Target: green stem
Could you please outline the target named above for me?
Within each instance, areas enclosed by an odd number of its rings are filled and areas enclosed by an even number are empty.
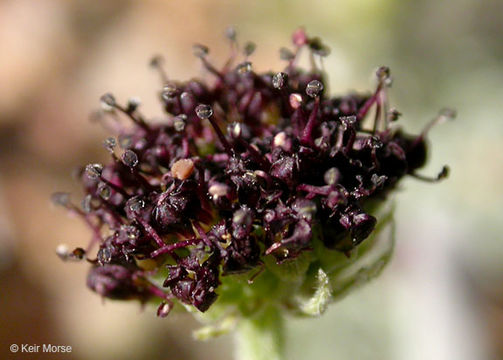
[[[283,347],[284,343],[283,332],[283,319],[280,310],[276,307],[272,306],[268,306],[257,314],[242,318],[239,323],[236,336],[236,360],[283,360]]]

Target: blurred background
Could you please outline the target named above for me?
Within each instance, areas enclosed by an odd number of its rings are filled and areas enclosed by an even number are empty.
[[[178,1],[0,0],[0,313],[0,353],[2,358],[29,358],[25,355],[11,355],[7,346],[13,343],[72,345],[73,353],[50,358],[93,359],[232,359],[232,338],[228,335],[207,343],[192,341],[191,332],[199,326],[192,317],[174,313],[166,319],[155,318],[154,309],[141,310],[138,304],[105,302],[85,288],[86,265],[63,263],[55,256],[55,247],[62,242],[72,247],[86,244],[90,235],[81,222],[49,204],[50,193],[58,190],[73,192],[75,201],[80,201],[79,185],[72,179],[71,172],[78,165],[106,159],[100,142],[109,134],[97,124],[88,121],[90,112],[99,106],[99,97],[110,90],[123,102],[132,95],[143,100],[143,112],[150,118],[162,113],[156,97],[160,87],[158,75],[146,66],[152,55],[163,54],[169,76],[182,80],[203,74],[190,48],[195,41],[209,46],[212,60],[219,65],[225,61],[228,45],[222,36],[227,25],[236,25],[240,41],[254,40],[258,47],[252,58],[256,70],[282,70],[277,49],[290,45],[290,33],[299,26],[324,40],[333,50],[324,63],[330,75],[330,89],[335,95],[351,90],[366,91],[374,88],[373,76],[376,66],[389,65],[395,80],[391,92],[392,103],[403,113],[403,125],[416,133],[445,106],[457,109],[458,119],[434,128],[430,135],[432,155],[424,174],[435,175],[445,163],[453,170],[448,180],[434,185],[406,178],[396,199],[397,245],[392,263],[377,280],[335,305],[319,320],[288,320],[287,359],[406,359],[463,360],[503,358],[503,144],[503,25],[503,2],[498,0],[401,0],[360,0]]]

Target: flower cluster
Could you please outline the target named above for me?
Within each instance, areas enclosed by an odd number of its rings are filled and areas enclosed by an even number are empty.
[[[231,57],[220,70],[208,61],[208,49],[202,45],[194,45],[194,53],[214,79],[211,83],[198,80],[179,82],[168,78],[157,56],[150,65],[159,71],[164,85],[159,96],[166,113],[160,122],[146,121],[139,111],[139,102],[133,99],[123,106],[109,93],[100,98],[105,112],[112,116],[105,121],[118,132],[103,143],[112,160],[106,164],[89,164],[80,171],[85,196],[80,207],[72,203],[66,193],[54,193],[53,200],[83,218],[93,232],[93,239],[86,249],[59,249],[57,254],[66,259],[87,259],[92,265],[87,281],[88,287],[104,297],[116,299],[138,299],[144,302],[152,298],[163,299],[157,314],[164,316],[172,309],[174,299],[204,312],[217,300],[222,277],[264,268],[265,258],[273,259],[278,266],[312,250],[315,236],[327,248],[351,256],[353,250],[372,233],[378,220],[370,213],[376,204],[382,202],[404,176],[410,175],[433,181],[447,176],[447,167],[433,180],[415,173],[425,164],[427,152],[426,133],[430,126],[420,135],[409,135],[395,125],[401,114],[388,106],[387,90],[391,84],[390,69],[381,66],[377,71],[377,88],[372,94],[351,94],[334,98],[327,93],[325,74],[316,64],[316,60],[328,54],[328,48],[317,38],[310,38],[301,28],[292,35],[294,50],[281,49],[281,57],[288,63],[282,72],[256,73],[248,59],[255,47],[251,42],[244,46],[244,61],[236,65],[239,50],[234,31],[226,32],[231,44]],[[304,48],[314,62],[310,72],[298,67],[299,54]],[[131,120],[130,127],[117,120],[121,114]],[[152,280],[160,275],[164,278],[160,284]],[[445,111],[434,123],[450,115]],[[98,247],[96,256],[90,255],[93,247]]]

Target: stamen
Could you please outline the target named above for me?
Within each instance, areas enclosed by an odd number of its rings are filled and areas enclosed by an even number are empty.
[[[283,72],[278,72],[280,73],[275,74],[272,79],[272,84],[274,88],[280,90],[285,87],[286,84],[287,86],[288,76],[287,74]]]
[[[104,140],[103,145],[110,153],[114,153],[114,150],[117,144],[115,137],[108,137],[108,138]]]
[[[377,101],[378,95],[381,91],[382,85],[383,84],[379,83],[374,93],[364,104],[360,109],[357,114],[357,118],[359,122],[360,121],[363,120],[374,103]]]
[[[201,58],[201,59],[205,57],[209,54],[209,49],[207,46],[200,44],[194,44],[193,47],[193,53],[197,58]]]
[[[381,109],[380,92],[377,97],[375,112],[374,122],[373,125],[373,129],[372,133],[374,134],[377,132],[379,123],[380,121]]]
[[[138,169],[139,160],[137,155],[134,151],[127,149],[121,156],[121,163],[130,169],[131,173],[140,184],[145,188],[150,190],[154,190],[156,189],[145,176],[142,175]],[[104,180],[107,184],[111,185],[111,183],[105,180]]]
[[[126,110],[128,113],[132,113],[136,111],[141,104],[141,100],[137,97],[133,97],[128,99]]]
[[[157,316],[161,318],[166,318],[174,306],[174,304],[170,301],[162,301],[157,310]]]
[[[101,164],[95,163],[96,164],[91,164],[87,165],[85,171],[87,176],[92,179],[98,179],[113,189],[121,194],[126,198],[130,196],[123,188],[113,183],[107,179],[102,176],[103,167]],[[115,160],[116,158],[115,154],[114,153],[113,156]]]
[[[173,99],[177,96],[179,92],[177,86],[173,83],[167,83],[163,88],[162,93],[161,91],[161,96],[165,101],[169,101]]]
[[[194,56],[198,57],[202,62],[204,67],[211,73],[223,80],[223,74],[218,71],[215,67],[208,62],[207,57],[209,50],[205,45],[198,44],[194,44],[196,45],[193,45],[193,52]]]
[[[427,182],[431,182],[433,183],[438,182],[448,177],[450,172],[450,168],[447,166],[443,166],[442,170],[439,173],[435,178],[433,178],[426,176],[414,173],[411,173],[410,175],[420,180]]]
[[[151,225],[140,216],[137,216],[136,219],[144,228],[147,233],[151,236],[160,248],[164,247],[166,245],[162,239]]]
[[[436,118],[435,118],[428,124],[427,125],[422,132],[421,137],[425,138],[429,131],[435,126],[443,123],[450,120],[454,120],[456,118],[457,114],[455,110],[447,108],[446,108],[439,110],[439,113]]]
[[[130,150],[127,150],[122,154],[121,159],[122,163],[133,170],[138,164],[139,160],[137,155],[134,151]]]
[[[295,59],[295,54],[290,50],[287,48],[283,47],[279,49],[280,55],[280,59],[283,60],[291,62],[292,61]]]
[[[236,70],[240,75],[244,75],[249,74],[252,70],[252,66],[251,62],[247,61],[245,61],[237,66],[236,69]]]
[[[320,81],[316,80],[311,80],[307,85],[306,90],[306,94],[311,97],[314,98],[318,97],[323,90],[324,86],[323,85]]]
[[[62,206],[66,208],[68,208],[70,204],[70,194],[65,192],[56,192],[51,195],[51,200],[55,205]]]
[[[223,72],[225,72],[230,68],[234,61],[237,55],[238,49],[237,36],[235,28],[232,26],[230,26],[226,28],[225,33],[225,37],[230,41],[230,45],[231,53],[229,58],[226,62],[223,68]]]
[[[89,214],[87,214],[82,210],[73,204],[70,200],[69,195],[68,196],[61,192],[59,193],[54,193],[51,197],[52,201],[63,206],[70,211],[69,212],[78,216],[89,226],[93,233],[93,237],[87,247],[86,252],[89,252],[92,247],[95,243],[99,241],[103,241],[101,234],[100,228],[101,224],[97,225],[91,221]]]
[[[361,121],[365,117],[372,106],[377,103],[376,115],[374,120],[373,129],[373,133],[377,132],[378,127],[378,123],[380,118],[381,104],[384,101],[381,98],[381,93],[384,88],[391,86],[392,81],[389,68],[385,66],[382,66],[377,69],[376,74],[378,81],[378,85],[374,93],[364,104],[360,109],[357,114],[358,121]],[[384,106],[385,116],[387,116],[387,97],[385,96],[384,102]]]
[[[280,242],[276,242],[268,248],[265,252],[265,255],[268,255],[280,248],[283,244]]]
[[[301,184],[297,186],[296,190],[299,191],[303,191],[314,194],[318,195],[327,196],[332,191],[331,186],[317,186],[306,184]]]
[[[443,123],[450,120],[454,120],[456,118],[457,114],[454,109],[445,108],[440,110],[438,115],[432,120],[427,124],[419,136],[415,140],[411,146],[411,148],[415,147],[419,143],[425,139],[430,130],[435,126]]]
[[[258,270],[247,280],[247,283],[250,285],[254,283],[254,281],[259,275],[263,273],[265,269],[265,265],[263,263]]]
[[[237,34],[235,27],[231,26],[228,26],[225,30],[225,34],[226,38],[230,40],[233,44],[236,42]]]
[[[196,238],[192,239],[187,240],[174,243],[175,244],[166,245],[154,251],[149,255],[153,258],[154,258],[160,255],[165,254],[172,253],[174,250],[185,247],[198,244],[200,241],[200,239],[194,239]]]
[[[387,116],[388,122],[394,122],[398,120],[402,115],[397,109],[393,108],[388,111]]]
[[[128,110],[128,109],[123,107],[117,103],[114,96],[110,93],[105,93],[100,99],[101,105],[102,103],[103,110],[108,111],[113,110],[111,109],[116,109],[128,116],[134,123],[138,125],[147,130],[149,130],[148,126],[144,120],[140,115]]]
[[[115,97],[110,93],[105,93],[107,94],[102,95],[100,99],[100,102],[102,107],[104,111],[109,111],[111,110],[115,107],[116,103]]]
[[[202,120],[207,119],[210,123],[214,129],[222,145],[227,153],[232,156],[233,154],[233,150],[220,129],[217,125],[212,117],[213,115],[213,110],[210,105],[201,104],[196,107],[195,111],[197,116]]]
[[[164,84],[168,82],[168,78],[167,74],[164,69],[163,65],[164,61],[163,57],[161,55],[157,55],[151,58],[149,66],[158,71],[162,82]]]
[[[177,115],[174,119],[173,124],[175,131],[180,132],[184,130],[186,125],[187,116],[184,114],[179,114],[181,115]]]
[[[206,232],[205,232],[198,221],[197,221],[192,222],[192,223],[194,227],[197,231],[200,237],[206,246],[208,246],[211,248],[213,244],[212,243],[207,236]]]
[[[243,51],[245,56],[245,58],[247,58],[252,55],[256,48],[256,44],[252,42],[247,42],[244,47]]]
[[[103,182],[102,181],[99,185],[98,183],[98,193],[101,198],[106,201],[107,201],[110,199],[111,195],[111,189],[108,185]]]
[[[56,249],[56,253],[63,261],[67,261],[71,260],[75,261],[79,261],[83,259],[86,253],[85,250],[79,247],[75,249],[71,252],[66,244],[59,244]]]
[[[297,47],[301,47],[307,44],[309,40],[306,33],[305,29],[302,27],[300,27],[292,33],[292,40],[293,44]]]
[[[289,97],[289,103],[292,108],[293,109],[295,110],[299,108],[302,104],[302,97],[300,94],[296,93],[292,93]]]
[[[306,144],[313,145],[313,132],[315,127],[317,123],[317,116],[319,107],[320,99],[319,97],[316,97],[314,104],[313,110],[311,112],[307,123],[303,131],[301,139],[301,142]]]
[[[355,125],[357,121],[357,117],[355,116],[347,116],[343,117],[338,118],[341,122],[341,128],[343,132],[348,132],[349,134],[349,138],[347,139],[347,143],[345,147],[345,151],[348,152],[352,149],[354,142],[356,139],[356,134]]]

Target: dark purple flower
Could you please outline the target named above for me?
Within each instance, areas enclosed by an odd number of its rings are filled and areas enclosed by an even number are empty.
[[[140,103],[132,98],[124,106],[111,94],[102,95],[101,101],[105,111],[119,113],[133,122],[131,127],[115,122],[119,134],[104,141],[104,146],[111,156],[108,164],[89,164],[80,172],[85,194],[81,209],[71,203],[68,194],[58,193],[53,196],[54,201],[81,217],[91,228],[94,237],[86,251],[58,252],[63,259],[82,259],[95,246],[98,250],[88,277],[88,286],[105,298],[146,300],[152,297],[161,298],[158,316],[167,316],[173,305],[173,298],[205,312],[217,299],[222,276],[263,268],[265,256],[273,256],[280,265],[312,250],[315,235],[328,248],[348,254],[371,234],[379,220],[369,213],[369,204],[383,201],[406,174],[433,182],[447,175],[447,167],[433,180],[416,173],[427,159],[426,133],[436,120],[417,136],[407,134],[396,125],[400,112],[389,108],[386,93],[391,81],[389,69],[383,66],[377,70],[378,85],[374,93],[332,96],[326,92],[327,82],[323,72],[315,67],[307,71],[297,66],[298,55],[302,47],[319,57],[328,55],[330,49],[317,38],[309,37],[302,28],[292,35],[294,50],[281,49],[281,57],[288,63],[281,72],[256,73],[249,59],[256,46],[249,42],[244,48],[245,59],[239,60],[235,51],[220,70],[208,61],[209,49],[203,45],[195,45],[193,49],[207,71],[215,77],[213,82],[194,80],[180,82],[168,79],[159,58],[152,60],[151,65],[159,71],[163,82],[159,98],[165,110],[164,121],[152,124],[139,113]],[[148,277],[167,268],[169,272],[160,289]],[[226,34],[235,48],[237,36],[232,32]],[[445,110],[440,117],[450,117]],[[372,121],[367,119],[372,110]]]

